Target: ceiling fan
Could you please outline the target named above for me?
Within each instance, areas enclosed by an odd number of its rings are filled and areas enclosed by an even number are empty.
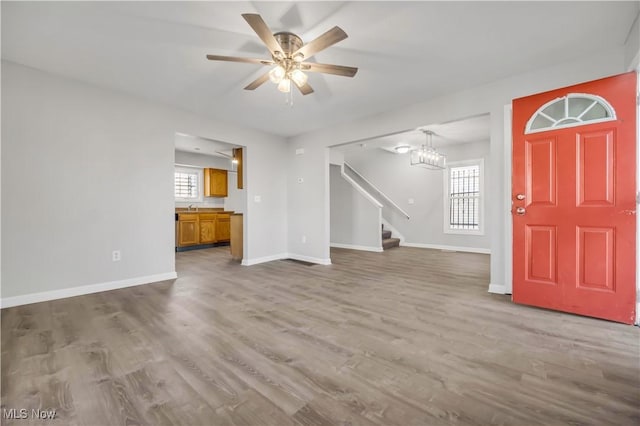
[[[272,69],[259,77],[244,88],[246,90],[254,90],[269,80],[276,84],[281,92],[290,93],[292,81],[303,95],[313,93],[313,89],[307,82],[307,76],[304,72],[316,72],[341,76],[353,77],[359,68],[345,66],[305,62],[315,54],[327,48],[348,37],[342,29],[336,26],[326,32],[315,39],[305,44],[299,36],[290,32],[282,32],[273,34],[259,14],[242,14],[242,16],[265,44],[271,54],[271,60],[214,55],[206,55],[207,59],[212,60],[259,64],[269,66],[275,65]]]

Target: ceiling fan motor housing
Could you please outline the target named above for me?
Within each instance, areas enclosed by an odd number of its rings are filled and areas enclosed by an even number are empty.
[[[274,37],[281,47],[283,51],[284,58],[289,58],[290,60],[292,54],[303,46],[303,42],[301,38],[295,34],[290,32],[279,32],[274,34]],[[284,59],[282,58],[274,58],[275,59]]]

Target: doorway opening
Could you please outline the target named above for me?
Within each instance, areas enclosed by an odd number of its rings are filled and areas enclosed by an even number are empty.
[[[174,175],[175,223],[175,252],[191,252],[197,250],[223,246],[228,248],[227,252],[230,259],[241,261],[243,256],[244,223],[243,216],[246,210],[246,201],[244,155],[245,147],[192,135],[176,133],[175,138]]]
[[[402,251],[404,247],[440,250],[450,252],[462,252],[490,254],[491,233],[489,216],[493,198],[500,196],[487,185],[491,171],[490,140],[490,115],[485,114],[445,123],[428,125],[415,129],[330,147],[329,183],[330,203],[330,247],[379,252],[396,250],[386,244],[392,238]],[[429,170],[413,163],[411,155],[427,144],[424,130],[433,132],[430,142],[436,153],[446,156],[445,168]]]

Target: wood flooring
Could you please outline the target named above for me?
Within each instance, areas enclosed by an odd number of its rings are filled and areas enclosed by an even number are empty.
[[[332,266],[311,265],[293,261],[276,261],[244,268],[230,259],[227,246],[176,254],[179,279],[170,281],[2,310],[1,365],[2,424],[31,425],[367,425],[638,425],[640,421],[640,333],[637,327],[516,305],[506,296],[488,294],[489,256],[402,247],[380,253],[331,249]],[[31,418],[31,409],[56,409],[53,421]],[[28,409],[27,419],[7,419],[12,409]]]

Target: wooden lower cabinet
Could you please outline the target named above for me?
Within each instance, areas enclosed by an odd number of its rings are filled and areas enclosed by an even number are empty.
[[[200,239],[199,232],[199,221],[198,214],[180,214],[179,216],[177,234],[177,243],[179,247],[181,247],[199,244]]]
[[[218,214],[216,221],[216,238],[217,242],[226,242],[230,241],[230,214]]]
[[[216,214],[200,214],[199,220],[200,240],[200,244],[209,244],[213,243],[217,241],[216,232]]]
[[[230,214],[226,212],[224,213],[186,213],[181,212],[177,213],[178,219],[176,222],[176,248],[200,245],[229,242],[231,237],[230,222]]]

